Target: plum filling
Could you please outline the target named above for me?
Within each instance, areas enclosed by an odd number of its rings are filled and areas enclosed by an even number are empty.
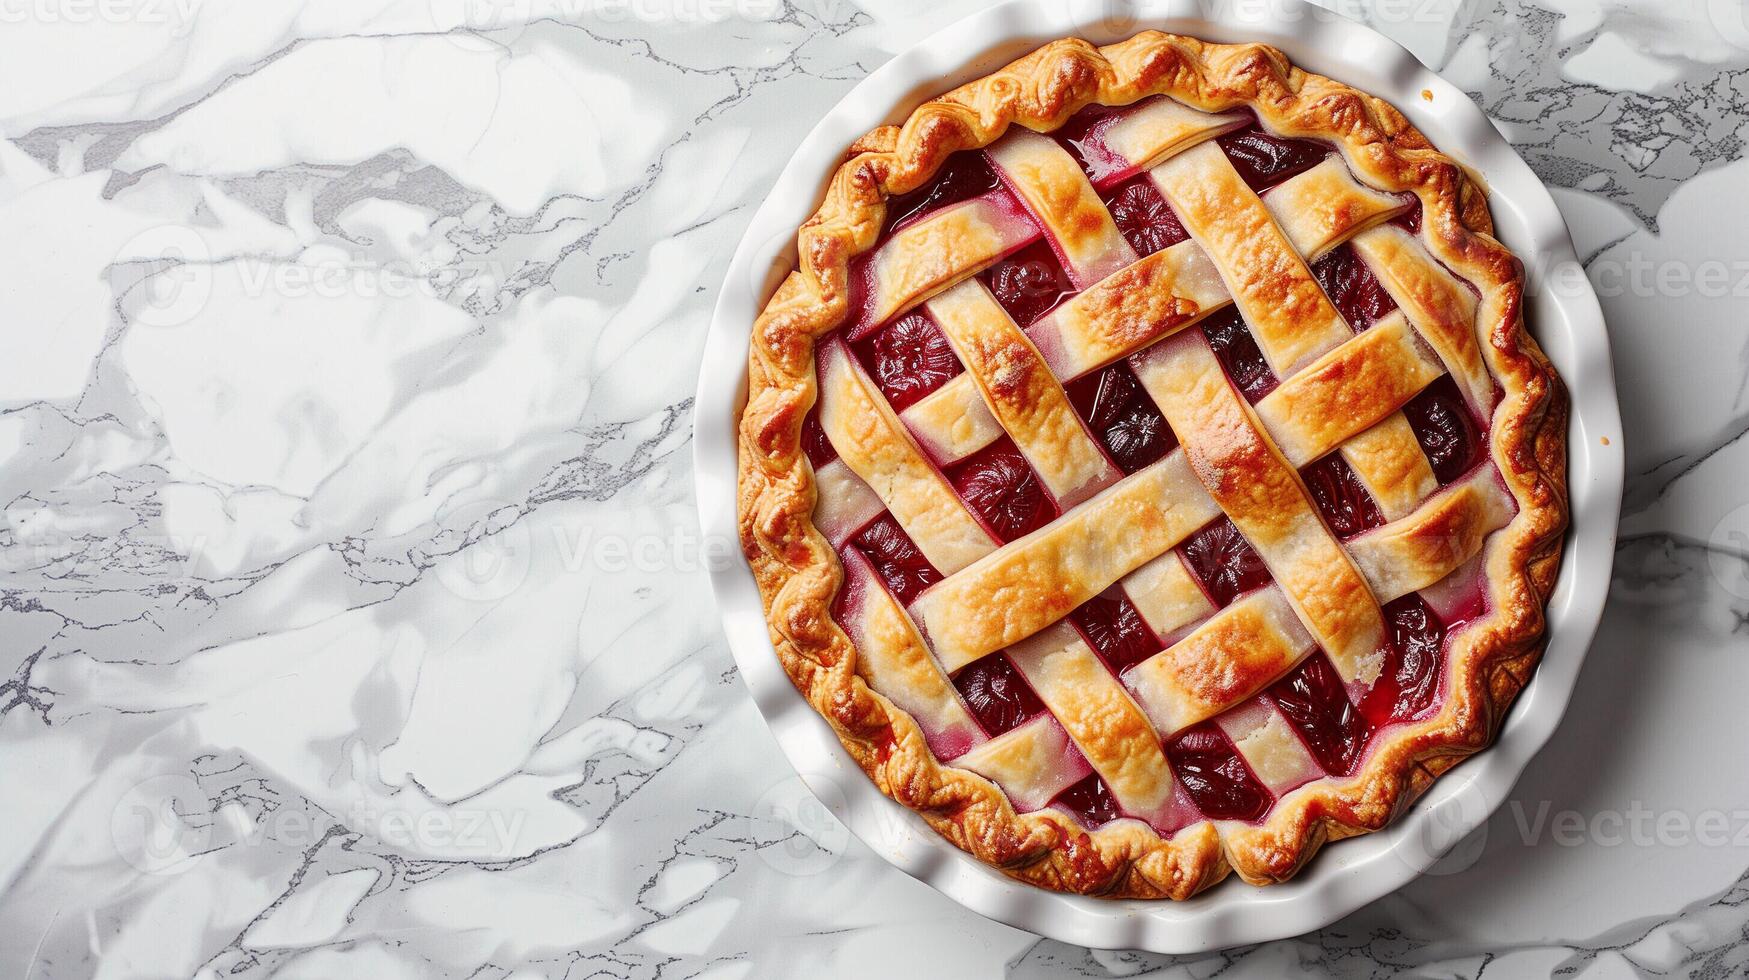
[[[1183,543],[1181,550],[1183,559],[1217,607],[1227,606],[1237,596],[1266,584],[1272,579],[1261,558],[1230,519],[1223,516],[1206,525]]]
[[[1149,178],[1143,175],[1116,187],[1113,193],[1105,197],[1106,204],[1118,229],[1139,256],[1146,256],[1188,239],[1188,234],[1173,210]]]
[[[1349,244],[1343,244],[1312,264],[1310,271],[1343,318],[1357,331],[1369,328],[1379,319],[1397,308],[1397,304]]]
[[[989,736],[996,737],[1013,729],[1045,711],[1044,705],[1005,655],[997,654],[985,657],[965,667],[954,676],[953,681],[970,711]]]
[[[1155,404],[1125,362],[1119,362],[1101,371],[1070,383],[1066,389],[1072,404],[1115,462],[1126,474],[1135,472],[1160,459],[1176,445],[1176,438]]]
[[[1256,192],[1282,182],[1317,165],[1331,152],[1328,146],[1313,140],[1280,138],[1253,127],[1219,137],[1217,141],[1244,181]]]
[[[1001,186],[1001,181],[985,155],[978,152],[952,154],[932,180],[916,191],[889,199],[883,232],[890,232],[933,211],[971,199]]]
[[[923,312],[913,312],[894,321],[871,336],[853,344],[861,360],[895,411],[902,411],[964,370],[946,337],[935,322]]]
[[[1205,815],[1213,819],[1257,820],[1266,813],[1272,801],[1271,795],[1251,771],[1226,735],[1211,723],[1205,722],[1186,731],[1166,745],[1166,752],[1174,772],[1192,800]]]
[[[1021,249],[981,274],[986,284],[999,303],[1020,326],[1028,326],[1061,300],[1074,292],[1074,288],[1048,242],[1041,240]]]
[[[1344,683],[1326,655],[1319,651],[1270,689],[1276,704],[1324,770],[1333,775],[1350,774],[1371,732],[1371,726],[1349,700]]]
[[[1056,519],[1057,510],[1029,465],[1010,439],[1005,437],[949,469],[947,475],[958,494],[996,537],[1005,543],[1020,537]]]
[[[1440,664],[1447,628],[1420,597],[1413,593],[1383,606],[1390,642],[1385,665],[1380,677],[1362,701],[1360,712],[1373,727],[1414,719],[1429,711],[1439,697]]]
[[[1301,475],[1317,508],[1337,538],[1345,539],[1385,523],[1375,501],[1340,454],[1334,452],[1302,470]]]
[[[1143,620],[1140,614],[1119,589],[1113,588],[1095,597],[1071,613],[1071,620],[1113,673],[1119,674],[1162,649],[1159,640]]]
[[[901,604],[908,604],[919,593],[942,578],[941,573],[934,568],[892,515],[888,513],[882,515],[853,539],[854,544],[866,555],[876,572]]]
[[[1067,811],[1088,829],[1096,829],[1122,816],[1119,805],[1096,773],[1088,776],[1065,789],[1052,801],[1052,805]]]
[[[1471,470],[1479,460],[1482,445],[1480,427],[1470,411],[1450,374],[1440,377],[1402,408],[1441,486],[1449,485]]]
[[[1235,387],[1251,404],[1259,401],[1279,384],[1243,319],[1235,308],[1229,307],[1211,315],[1201,326],[1210,345]]]
[[[818,418],[819,409],[817,404],[804,416],[800,436],[800,442],[803,450],[812,465],[817,469],[826,465],[838,458],[838,454],[823,431]]]

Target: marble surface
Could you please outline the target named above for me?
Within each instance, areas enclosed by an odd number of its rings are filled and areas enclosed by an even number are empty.
[[[0,920],[0,976],[25,978],[152,977],[1396,976],[1740,976],[1749,971],[1749,782],[1740,694],[1749,681],[1749,250],[1740,223],[1749,206],[1749,14],[1738,0],[1350,0],[1336,5],[1400,40],[1477,98],[1554,190],[1601,294],[1616,353],[1630,473],[1612,600],[1566,721],[1499,814],[1425,878],[1315,935],[1182,959],[1069,947],[983,920],[887,866],[823,813],[785,765],[731,665],[702,571],[724,543],[699,540],[689,470],[691,391],[716,284],[755,204],[810,124],[871,68],[972,6],[962,0],[335,0],[0,0]]]

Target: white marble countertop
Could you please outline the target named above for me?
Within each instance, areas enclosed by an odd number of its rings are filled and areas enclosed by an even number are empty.
[[[1749,248],[1749,15],[1738,0],[1424,0],[1345,3],[1475,95],[1553,189],[1602,296],[1616,353],[1630,473],[1613,598],[1566,720],[1501,812],[1430,875],[1319,934],[1186,959],[1074,948],[985,921],[892,869],[809,803],[735,675],[705,583],[689,473],[691,391],[714,291],[752,209],[810,125],[869,69],[972,6],[963,0],[356,0],[308,5],[224,0],[0,0],[0,926],[0,976],[30,978],[205,976],[384,977],[1397,976],[1744,976],[1749,963],[1749,784],[1741,692],[1749,685]]]

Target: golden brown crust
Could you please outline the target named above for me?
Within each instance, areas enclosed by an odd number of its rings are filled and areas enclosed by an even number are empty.
[[[1279,51],[1263,45],[1218,45],[1150,31],[1100,50],[1079,39],[1063,39],[918,108],[901,127],[881,127],[857,142],[834,177],[820,208],[799,230],[799,269],[783,282],[754,326],[747,404],[739,428],[739,521],[742,543],[763,597],[774,646],[788,675],[883,792],[919,812],[953,844],[1025,881],[1047,888],[1117,897],[1186,898],[1235,871],[1255,883],[1283,880],[1296,872],[1325,841],[1379,829],[1449,767],[1487,744],[1541,653],[1545,602],[1556,577],[1566,519],[1566,394],[1547,360],[1523,328],[1521,265],[1495,240],[1483,193],[1394,108],[1375,97],[1293,67]],[[836,555],[812,523],[815,482],[799,443],[800,422],[815,399],[813,344],[847,318],[849,260],[873,246],[884,218],[886,198],[916,189],[955,151],[988,145],[1012,123],[1048,132],[1088,103],[1125,104],[1161,93],[1208,112],[1250,106],[1273,131],[1333,141],[1362,181],[1386,191],[1413,191],[1423,203],[1422,240],[1440,262],[1479,289],[1478,326],[1489,368],[1503,389],[1490,432],[1491,451],[1520,511],[1485,547],[1488,612],[1455,636],[1449,651],[1448,688],[1437,716],[1383,734],[1353,778],[1318,780],[1288,794],[1259,826],[1196,824],[1165,840],[1139,821],[1121,820],[1090,833],[1052,809],[1017,815],[1001,790],[981,776],[937,762],[914,719],[865,684],[855,671],[856,649],[828,613],[843,576]]]

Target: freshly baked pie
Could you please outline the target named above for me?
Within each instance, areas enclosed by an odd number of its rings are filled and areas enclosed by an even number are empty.
[[[858,140],[799,236],[799,261],[753,326],[748,399],[740,424],[740,530],[785,670],[880,788],[975,856],[1042,887],[1117,896],[1186,898],[1234,870],[1251,883],[1289,878],[1325,840],[1379,829],[1442,772],[1486,744],[1537,661],[1566,518],[1564,389],[1522,323],[1522,265],[1495,239],[1483,192],[1386,102],[1290,65],[1278,50],[1148,32],[1107,48],[1061,39]]]

